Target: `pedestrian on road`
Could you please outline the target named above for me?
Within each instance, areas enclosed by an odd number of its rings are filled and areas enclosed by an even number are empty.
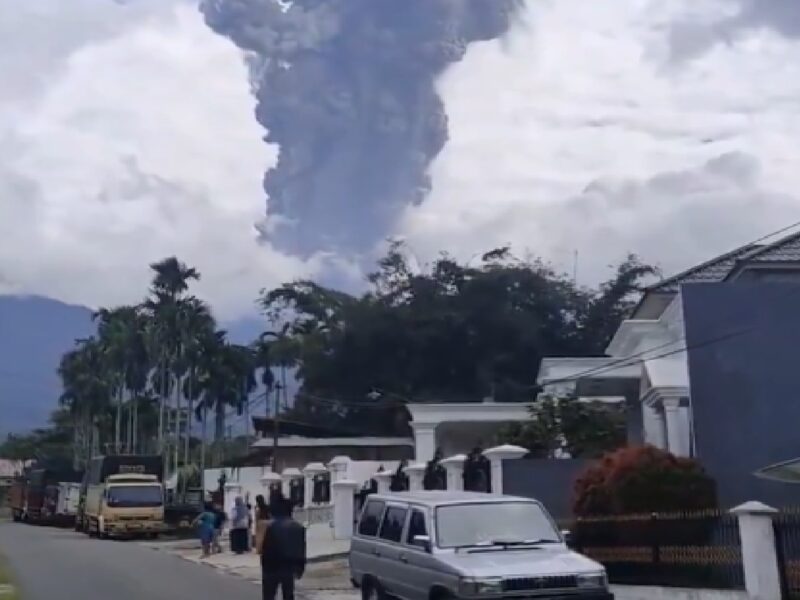
[[[227,516],[225,512],[220,504],[215,504],[214,509],[215,518],[212,548],[213,553],[222,553],[221,539]]]
[[[256,496],[255,533],[255,550],[260,554],[262,550],[263,542],[265,533],[270,521],[270,512],[263,495]]]
[[[209,556],[211,552],[214,534],[216,516],[212,506],[206,502],[203,512],[195,519],[195,524],[198,528],[198,534],[201,542],[202,550],[202,557],[205,558]]]
[[[306,563],[306,531],[304,527],[292,519],[292,503],[283,498],[276,499],[271,506],[272,520],[265,533],[261,555],[263,600],[275,600],[278,588],[280,586],[283,600],[294,600],[294,590],[295,580],[301,578],[304,572]]]
[[[248,538],[250,519],[249,511],[242,497],[238,496],[235,500],[235,504],[231,515],[230,538],[231,551],[237,554],[242,554],[247,551],[248,545]]]

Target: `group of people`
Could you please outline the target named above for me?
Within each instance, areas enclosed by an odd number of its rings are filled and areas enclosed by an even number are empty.
[[[261,494],[256,497],[255,515],[251,506],[238,496],[229,517],[221,507],[207,504],[197,519],[198,528],[204,558],[221,551],[221,535],[227,521],[231,521],[229,527],[231,551],[239,555],[254,550],[261,556],[263,600],[274,600],[279,586],[284,600],[294,600],[294,582],[304,574],[306,560],[306,533],[304,527],[292,519],[292,503],[279,492],[271,495],[269,505]]]

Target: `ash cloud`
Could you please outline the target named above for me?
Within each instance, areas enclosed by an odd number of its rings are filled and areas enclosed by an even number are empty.
[[[493,39],[505,34],[523,0],[246,0],[201,0],[200,8],[210,28],[228,37],[246,53],[257,104],[256,117],[268,132],[264,140],[280,145],[278,163],[265,174],[264,183],[272,228],[262,233],[283,249],[306,256],[319,251],[367,252],[384,237],[407,204],[419,204],[431,189],[428,165],[448,141],[447,116],[435,86],[438,76],[450,65],[462,59],[470,42]]]

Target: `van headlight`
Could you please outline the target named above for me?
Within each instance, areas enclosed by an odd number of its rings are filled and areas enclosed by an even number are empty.
[[[579,574],[577,577],[577,583],[579,588],[608,588],[608,583],[607,576],[605,571],[595,572],[597,573],[583,574]]]
[[[459,582],[459,595],[470,596],[476,596],[500,593],[503,591],[502,578],[496,577],[482,578],[484,577],[462,577]]]

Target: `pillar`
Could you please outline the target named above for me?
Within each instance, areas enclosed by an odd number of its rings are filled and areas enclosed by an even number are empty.
[[[668,451],[676,456],[689,456],[689,450],[690,446],[688,437],[689,433],[688,423],[685,423],[685,412],[681,410],[680,402],[680,398],[669,398],[662,401],[666,419],[667,441]]]
[[[428,466],[424,463],[416,463],[410,465],[405,468],[405,472],[409,479],[409,491],[418,491],[424,489],[424,481],[425,471]]]
[[[416,423],[412,422],[411,425],[414,433],[415,447],[415,460],[421,463],[425,463],[433,459],[436,451],[436,436],[435,438],[436,425],[428,423]]]
[[[731,513],[738,517],[740,534],[745,585],[749,598],[753,600],[774,600],[782,597],[775,538],[772,519],[777,510],[762,503],[751,501],[732,509]]]
[[[302,472],[304,479],[304,507],[309,507],[313,505],[313,491],[314,477],[327,472],[326,467],[321,463],[315,462],[317,463],[310,463],[304,468]]]
[[[260,479],[261,484],[264,490],[263,494],[267,503],[269,503],[271,498],[271,493],[274,486],[277,486],[282,489],[281,485],[282,481],[281,475],[272,471],[266,471]]]
[[[513,460],[521,458],[528,454],[528,450],[519,446],[506,444],[489,449],[482,453],[490,461],[491,469],[491,489],[493,494],[503,494],[503,460]]]
[[[373,477],[377,483],[377,488],[378,493],[389,493],[390,491],[391,484],[394,473],[390,471],[382,471],[374,474]]]
[[[458,491],[464,489],[463,480],[464,463],[467,457],[463,454],[458,454],[442,460],[439,463],[445,468],[447,476],[447,491]]]
[[[334,539],[341,540],[349,540],[352,536],[354,525],[354,495],[355,491],[358,486],[357,482],[345,479],[341,479],[332,483],[333,518],[334,522]]]
[[[644,442],[662,450],[667,450],[667,445],[665,433],[665,417],[658,407],[646,403],[642,405],[642,411],[644,431]]]
[[[331,474],[331,483],[340,480],[345,480],[347,477],[347,471],[350,460],[347,456],[336,456],[328,463],[327,467]]]

